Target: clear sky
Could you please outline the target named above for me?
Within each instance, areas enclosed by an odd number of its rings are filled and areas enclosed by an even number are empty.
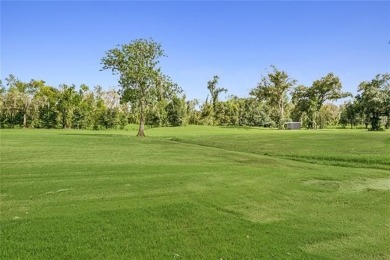
[[[50,85],[57,86],[62,83],[79,85],[84,83],[92,87],[99,84],[105,88],[117,87],[117,78],[108,71],[101,71],[100,59],[104,56],[105,51],[138,38],[152,38],[161,44],[168,57],[161,59],[161,69],[183,88],[188,98],[206,99],[207,94],[206,82],[216,75],[220,75],[220,86],[228,89],[230,94],[245,97],[272,65],[284,70],[301,84],[310,86],[313,81],[331,72],[340,77],[345,90],[355,94],[358,84],[362,81],[372,79],[376,74],[390,72],[390,2],[384,1],[283,1],[277,2],[261,1],[78,1],[1,1],[1,80],[12,73],[22,80],[43,79]]]

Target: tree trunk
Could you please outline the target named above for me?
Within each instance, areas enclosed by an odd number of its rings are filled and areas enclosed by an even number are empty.
[[[279,129],[283,129],[285,127],[283,126],[284,120],[284,103],[282,98],[279,102],[280,115],[279,122]]]
[[[23,118],[23,128],[27,128],[27,117],[26,113],[24,113]]]
[[[142,100],[140,103],[140,122],[139,129],[137,135],[137,137],[145,137],[144,130],[144,125],[145,121],[144,116],[144,104]]]
[[[145,137],[144,130],[144,118],[143,113],[140,117],[140,123],[138,132],[137,136],[140,137]]]
[[[282,100],[281,105],[281,120],[284,120],[284,103]]]

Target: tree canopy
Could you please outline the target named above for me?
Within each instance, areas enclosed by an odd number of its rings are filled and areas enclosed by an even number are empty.
[[[132,102],[137,103],[140,123],[137,136],[141,137],[145,136],[144,130],[146,110],[156,102],[158,98],[179,89],[177,85],[173,84],[168,76],[162,74],[161,70],[158,66],[160,58],[165,56],[164,52],[161,45],[151,39],[137,39],[127,44],[120,45],[116,48],[107,51],[105,56],[100,60],[103,66],[103,70],[107,69],[111,69],[114,74],[119,74],[119,84],[121,88],[121,96],[123,102]]]
[[[256,97],[261,101],[266,101],[270,107],[274,108],[277,112],[275,118],[278,127],[282,129],[285,118],[285,112],[287,101],[287,93],[290,88],[296,84],[296,80],[289,77],[289,75],[284,71],[278,70],[275,66],[271,66],[273,72],[268,73],[268,75],[262,78],[257,87],[251,90],[250,94]]]
[[[308,127],[313,129],[317,128],[317,124],[319,120],[319,113],[321,109],[326,101],[331,101],[336,100],[350,96],[352,95],[347,92],[342,92],[342,85],[340,79],[332,73],[328,73],[328,74],[320,79],[313,82],[311,87],[306,87],[302,85],[298,86],[292,93],[292,100],[295,107],[295,114],[302,117],[303,112],[308,119]]]
[[[271,69],[249,93],[248,97],[231,96],[221,101],[220,94],[228,92],[226,88],[218,87],[219,79],[217,75],[207,82],[207,98],[203,101],[198,99],[187,100],[181,89],[168,75],[164,74],[159,66],[160,59],[166,56],[160,44],[151,39],[137,39],[127,44],[119,45],[105,52],[105,56],[101,60],[102,70],[109,70],[118,77],[119,88],[106,89],[98,85],[91,88],[86,85],[62,84],[57,87],[50,86],[43,80],[32,79],[24,83],[12,74],[0,82],[0,128],[20,127],[27,128],[58,128],[97,129],[122,128],[128,124],[138,124],[137,136],[145,136],[145,124],[151,127],[164,126],[179,126],[189,124],[232,126],[258,126],[283,128],[287,120],[300,121],[304,127],[315,129],[340,124],[345,127],[363,126],[375,131],[390,127],[390,73],[378,74],[371,80],[361,82],[358,87],[358,93],[353,99],[341,105],[337,105],[331,102],[353,95],[343,91],[340,78],[330,73],[316,80],[309,86],[300,85],[295,88],[296,81],[284,71],[271,65]]]
[[[370,81],[365,81],[360,84],[358,89],[359,93],[356,98],[360,105],[361,110],[371,124],[371,130],[376,131],[381,130],[381,116],[385,116],[389,119],[390,113],[390,74],[378,74],[375,78]],[[386,125],[387,128],[390,120],[388,119]]]

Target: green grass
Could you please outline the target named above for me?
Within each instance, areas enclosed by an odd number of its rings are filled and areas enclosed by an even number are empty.
[[[90,131],[62,130],[1,130],[1,217],[1,242],[0,259],[7,259],[194,259],[390,259],[390,136],[388,132],[375,133],[358,130],[283,131],[253,128],[192,127],[147,129],[145,139],[134,138],[136,131]]]

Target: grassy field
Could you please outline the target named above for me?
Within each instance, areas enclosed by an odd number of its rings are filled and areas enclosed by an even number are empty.
[[[1,217],[1,242],[0,259],[6,259],[279,259],[390,259],[390,132],[375,133],[362,130],[283,131],[254,128],[194,127],[147,129],[145,139],[134,138],[135,131],[20,130],[1,130]]]

